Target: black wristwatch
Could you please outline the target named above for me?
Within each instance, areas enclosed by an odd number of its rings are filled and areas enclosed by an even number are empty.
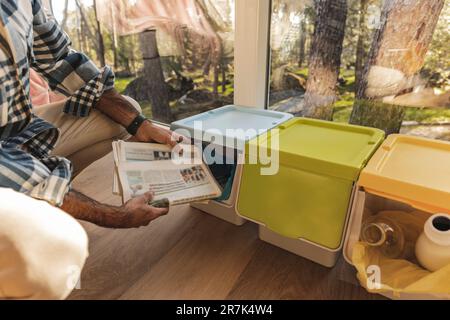
[[[142,123],[147,120],[147,118],[141,114],[139,114],[131,123],[126,129],[129,134],[135,136]]]

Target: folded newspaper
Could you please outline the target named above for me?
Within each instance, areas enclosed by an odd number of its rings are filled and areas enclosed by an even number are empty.
[[[113,151],[115,166],[113,184],[113,193],[121,195],[124,202],[148,191],[153,191],[155,195],[154,201],[168,200],[170,205],[176,205],[206,200],[219,197],[222,191],[209,170],[202,160],[201,150],[192,145],[180,144],[173,149],[166,145],[146,143],[118,141],[113,143]]]

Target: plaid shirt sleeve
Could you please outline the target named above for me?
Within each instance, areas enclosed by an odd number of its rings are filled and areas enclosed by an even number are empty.
[[[90,110],[97,100],[100,98],[104,91],[114,87],[114,75],[111,69],[107,66],[99,70],[90,59],[83,54],[76,51],[70,48],[71,43],[66,33],[62,30],[53,17],[47,14],[46,10],[43,8],[40,0],[35,0],[33,6],[33,33],[32,68],[47,80],[51,89],[61,93],[69,97],[64,107],[64,112],[73,115],[83,117],[88,116]]]
[[[72,169],[71,164],[66,158],[49,155],[58,138],[59,134],[58,130],[49,123],[34,116],[28,126],[18,134],[0,141],[0,187],[12,188],[12,189],[26,194],[37,199],[44,200],[53,205],[60,206],[63,202],[65,194],[70,190],[71,173]]]

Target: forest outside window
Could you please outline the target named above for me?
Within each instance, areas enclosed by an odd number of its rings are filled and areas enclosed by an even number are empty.
[[[448,1],[437,0],[273,0],[271,27],[271,68],[269,108],[299,115],[381,128],[388,133],[398,132],[438,139],[450,140],[450,60],[449,33],[450,5]]]
[[[116,87],[118,91],[135,99],[141,104],[145,115],[160,122],[167,123],[209,110],[233,103],[234,25],[234,0],[63,0],[52,0],[51,4],[54,15],[72,40],[74,48],[88,54],[99,66],[107,64],[113,66],[116,76]]]

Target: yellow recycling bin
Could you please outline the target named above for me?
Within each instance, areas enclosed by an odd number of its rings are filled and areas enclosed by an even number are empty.
[[[354,186],[361,170],[383,140],[385,134],[378,129],[304,118],[293,118],[267,133],[256,138],[247,143],[246,162],[242,169],[237,208],[239,215],[260,225],[260,239],[329,267],[335,264],[343,244],[343,238]],[[262,170],[265,166],[261,160],[251,164],[251,150],[262,150],[260,154],[278,153],[279,159],[277,171],[273,174],[265,175]]]
[[[450,143],[441,141],[402,135],[392,135],[387,138],[362,171],[358,183],[344,246],[344,255],[347,261],[355,266],[358,272],[358,277],[362,285],[372,292],[377,292],[392,298],[412,299],[433,298],[450,298],[450,265],[434,272],[429,272],[418,265],[402,259],[387,259],[359,241],[360,237],[361,226],[366,218],[379,212],[394,210],[409,215],[420,213],[430,216],[436,213],[445,213],[450,214]],[[380,287],[372,288],[365,282],[370,280],[369,271],[373,271],[373,266],[379,269],[380,277]]]

